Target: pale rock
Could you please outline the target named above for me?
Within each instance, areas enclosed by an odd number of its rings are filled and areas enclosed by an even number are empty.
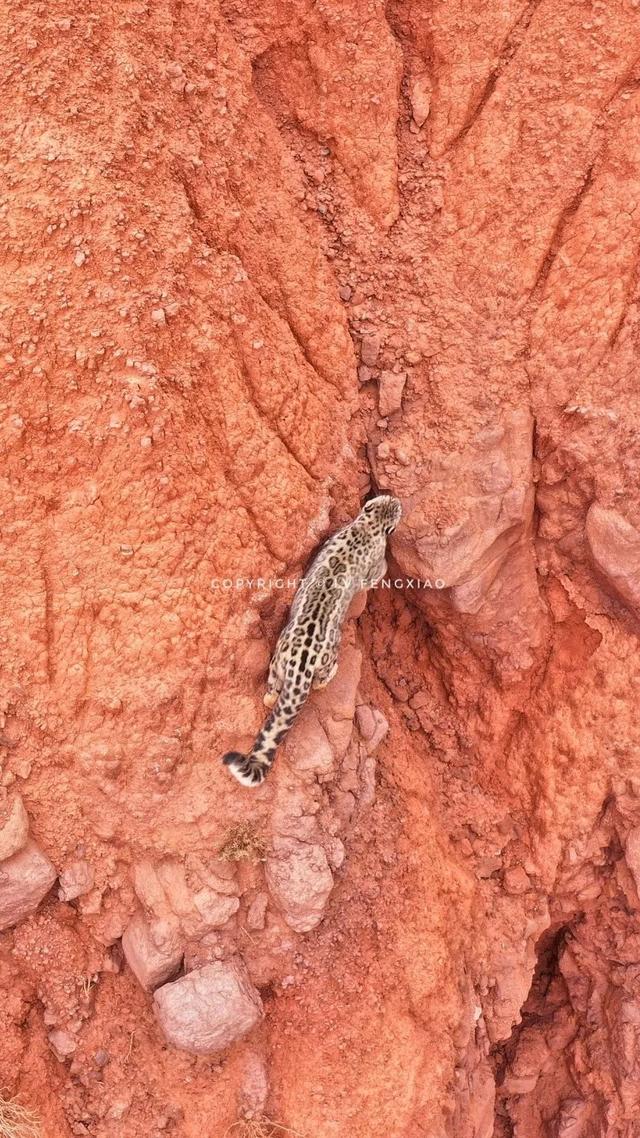
[[[89,892],[93,888],[94,880],[94,870],[83,858],[70,863],[60,874],[58,896],[63,901],[70,901]]]
[[[356,717],[358,728],[362,737],[365,741],[371,739],[374,733],[375,727],[375,718],[372,710],[367,704],[359,704],[356,709]]]
[[[202,920],[202,928],[207,931],[222,928],[232,916],[238,911],[240,904],[239,897],[219,894],[210,889],[205,887],[193,895],[193,901],[196,909]]]
[[[194,1054],[212,1054],[223,1050],[247,1034],[262,1019],[263,1009],[259,995],[249,978],[244,965],[237,957],[232,960],[214,962],[158,989],[154,994],[155,1011],[160,1026],[168,1042],[176,1047]]]
[[[6,806],[0,812],[0,862],[11,857],[25,846],[28,839],[29,829],[29,819],[21,796],[17,794],[11,798]]]
[[[331,867],[338,870],[344,862],[346,851],[344,844],[338,837],[328,838],[326,844],[326,854]]]
[[[10,927],[33,913],[56,880],[56,870],[49,859],[31,839],[25,846],[11,857],[0,863],[0,931]]]
[[[255,931],[262,930],[265,926],[266,913],[268,905],[268,894],[265,892],[261,892],[254,898],[249,907],[247,914],[246,923],[248,928]]]
[[[625,602],[636,610],[640,610],[640,532],[616,511],[604,508],[596,502],[589,509],[586,520],[586,534],[593,558],[600,571],[607,577],[611,585]]]
[[[291,840],[282,843],[278,855],[267,858],[265,871],[267,883],[271,894],[282,911],[286,923],[296,932],[308,932],[321,921],[333,884],[333,877],[323,848],[319,845],[302,843]]]
[[[133,866],[133,881],[134,889],[139,900],[147,909],[157,915],[165,915],[170,908],[163,888],[153,864],[146,859]]]
[[[363,335],[361,346],[361,360],[362,364],[368,367],[375,367],[379,353],[381,344],[381,340],[380,335],[373,333]]]
[[[131,919],[122,937],[122,945],[125,958],[129,966],[143,988],[150,992],[174,976],[180,967],[184,953],[184,948],[180,934],[179,924],[176,918],[159,918],[149,922],[143,913],[138,912]]]
[[[382,416],[388,416],[402,409],[402,397],[407,377],[406,372],[395,373],[390,371],[381,371],[379,381],[379,393],[378,397],[379,411]]]
[[[640,897],[640,827],[636,827],[629,832],[625,841],[625,856],[627,864],[633,877],[638,894]]]
[[[429,115],[431,99],[431,83],[428,74],[423,74],[414,78],[409,89],[409,96],[412,112],[412,117],[417,126],[420,127],[424,124]]]
[[[522,866],[515,866],[504,871],[503,878],[503,885],[505,890],[508,894],[515,895],[525,893],[531,889],[531,883],[527,874]]]
[[[77,1048],[77,1041],[74,1036],[70,1033],[61,1029],[55,1029],[49,1033],[48,1039],[57,1058],[62,1061],[74,1054]]]

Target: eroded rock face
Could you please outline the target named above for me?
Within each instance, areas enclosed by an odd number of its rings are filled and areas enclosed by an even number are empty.
[[[640,237],[640,31],[635,4],[525,4],[517,0],[358,0],[102,5],[77,12],[61,1],[14,3],[1,44],[3,175],[11,205],[0,217],[5,276],[0,316],[2,498],[0,780],[10,803],[24,793],[37,839],[63,873],[60,894],[28,920],[54,870],[29,840],[18,805],[5,838],[6,951],[0,952],[0,1086],[31,1095],[47,1133],[136,1138],[185,1129],[224,1135],[242,1109],[271,1110],[294,1132],[343,1138],[511,1138],[627,1138],[638,1129],[638,755],[637,536],[640,532],[637,260]],[[398,494],[405,510],[388,558],[395,587],[358,600],[342,642],[340,671],[326,691],[314,693],[264,786],[252,796],[230,780],[217,759],[231,747],[250,745],[262,719],[265,671],[298,577],[319,540],[354,514],[370,489]],[[140,905],[145,913],[139,971],[146,986],[157,983],[178,945],[149,943],[150,930],[178,930],[192,974],[162,988],[179,1046],[233,1040],[256,1013],[255,993],[220,963],[242,956],[252,985],[268,987],[268,1045],[256,1031],[250,1077],[241,1038],[228,1065],[190,1063],[155,1031],[152,999],[122,963],[118,941]],[[76,865],[84,860],[96,877],[87,893]],[[215,970],[206,1000],[193,992]]]
[[[633,526],[617,511],[605,508],[594,502],[588,511],[586,522],[586,533],[592,555],[597,566],[607,578],[612,589],[636,612],[640,611],[640,531]]]
[[[33,841],[28,841],[23,848],[6,860],[0,862],[0,931],[14,925],[36,911],[38,906],[53,884],[57,876],[56,870],[50,860]]]
[[[237,959],[215,963],[194,971],[174,982],[163,986],[154,993],[154,1001],[159,1024],[168,1041],[176,1047],[198,1055],[214,1054],[225,1049],[247,1034],[261,1019],[263,1012],[260,997],[248,978],[246,970]]]

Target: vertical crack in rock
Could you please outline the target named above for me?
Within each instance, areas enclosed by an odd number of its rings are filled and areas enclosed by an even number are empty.
[[[536,946],[537,961],[529,993],[509,1039],[493,1046],[488,1060],[493,1068],[496,1086],[496,1098],[494,1138],[514,1138],[518,1123],[512,1112],[515,1103],[519,1117],[532,1117],[536,1112],[536,1104],[528,1105],[527,1100],[535,1099],[536,1089],[541,1078],[564,1063],[564,1051],[575,1028],[572,1023],[564,1030],[560,1021],[567,1011],[568,997],[558,961],[563,947],[570,934],[571,925],[567,924],[546,931]]]

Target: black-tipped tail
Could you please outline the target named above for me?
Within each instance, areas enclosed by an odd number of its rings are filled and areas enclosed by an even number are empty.
[[[229,769],[231,774],[243,785],[249,787],[255,787],[262,783],[267,774],[271,764],[260,758],[238,752],[228,752],[222,757],[222,761]]]

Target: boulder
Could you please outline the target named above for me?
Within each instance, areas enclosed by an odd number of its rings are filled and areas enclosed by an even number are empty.
[[[196,1054],[211,1054],[223,1050],[247,1034],[259,1021],[263,1014],[262,1002],[247,973],[244,964],[237,959],[215,962],[192,972],[172,983],[165,984],[154,993],[155,1012],[161,1028],[168,1042],[178,1048]]]

